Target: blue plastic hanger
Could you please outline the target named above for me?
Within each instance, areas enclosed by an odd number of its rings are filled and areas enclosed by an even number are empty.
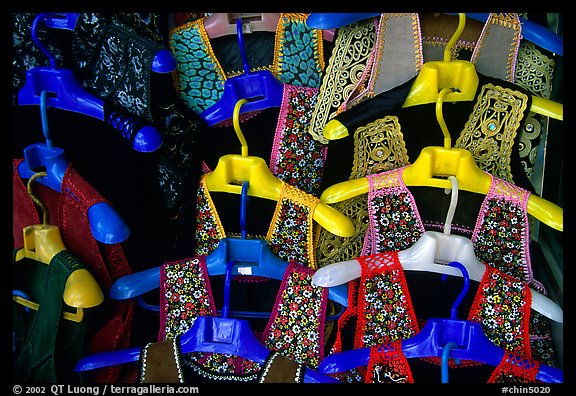
[[[46,143],[38,143],[27,146],[23,151],[24,159],[18,166],[18,173],[21,178],[30,179],[37,168],[45,168],[47,176],[38,178],[38,182],[54,190],[62,193],[62,181],[70,162],[65,158],[63,149],[53,146],[51,141],[47,117],[47,92],[43,91],[40,95],[40,106],[43,132]],[[130,231],[127,225],[117,212],[108,204],[108,203],[103,202],[92,205],[87,212],[92,234],[97,241],[107,244],[120,243],[129,237]]]
[[[555,33],[553,31],[524,18],[520,17],[523,38],[543,48],[559,55],[563,55],[563,41],[562,37]],[[329,29],[342,27],[361,20],[381,15],[381,13],[311,13],[306,20],[306,24],[312,28],[323,29]],[[466,13],[467,17],[483,22],[487,20],[489,13]],[[458,15],[455,13],[449,13],[447,14]]]
[[[46,26],[50,28],[61,29],[73,31],[75,30],[78,20],[81,14],[79,13],[51,13],[46,16],[45,21]],[[161,49],[156,53],[151,66],[151,70],[158,73],[169,73],[173,71],[177,68],[177,62],[171,51],[167,49]]]
[[[231,261],[233,262],[232,275],[242,275],[259,276],[279,280],[283,279],[288,263],[274,254],[271,250],[266,240],[258,238],[252,239],[245,238],[247,234],[246,225],[246,205],[249,198],[248,193],[248,182],[244,182],[242,186],[240,212],[241,238],[234,238],[230,237],[221,239],[216,249],[206,256],[206,266],[210,277],[225,274]],[[159,310],[158,306],[149,305],[142,300],[141,296],[146,293],[159,287],[160,281],[160,266],[150,269],[123,276],[114,282],[109,292],[110,299],[122,300],[136,297],[143,308],[154,310]],[[348,289],[346,284],[329,288],[329,298],[343,306],[347,306]],[[233,315],[248,317],[262,317],[263,314],[236,310]],[[269,312],[263,315],[269,316]]]
[[[162,143],[162,137],[159,131],[153,126],[144,125],[129,117],[105,108],[103,99],[91,94],[80,85],[71,69],[57,67],[56,58],[39,39],[37,34],[39,23],[44,22],[48,27],[62,29],[73,30],[80,14],[74,13],[39,13],[32,23],[31,34],[33,40],[36,45],[49,59],[49,67],[41,66],[29,69],[26,73],[25,83],[18,93],[18,105],[39,105],[41,93],[45,91],[49,93],[46,104],[51,107],[87,115],[105,121],[113,127],[121,132],[124,138],[132,141],[132,147],[136,150],[142,152],[152,152],[158,149]]]
[[[230,290],[234,263],[231,259],[226,265],[224,288],[224,302],[221,316],[197,316],[190,328],[178,338],[182,353],[199,352],[204,352],[230,354],[256,362],[260,364],[264,364],[271,351],[262,344],[255,336],[248,321],[228,317],[230,302]],[[75,372],[90,370],[130,362],[139,361],[141,349],[137,347],[118,351],[100,353],[91,355],[80,360],[75,367]],[[314,370],[307,368],[304,378],[305,382],[324,383],[337,381]]]
[[[425,325],[415,336],[402,340],[402,351],[406,358],[441,357],[445,353],[444,359],[448,359],[448,353],[453,359],[472,360],[494,366],[499,365],[506,351],[489,340],[483,330],[480,323],[467,320],[457,320],[455,316],[458,306],[467,291],[466,283],[452,307],[450,318],[429,318]],[[369,362],[371,346],[335,353],[326,357],[319,365],[318,370],[326,375],[350,370],[357,367],[367,366]],[[563,383],[563,370],[541,364],[535,379],[548,383]],[[468,279],[468,272],[462,264],[452,261],[449,265],[458,267],[463,273],[464,278]],[[443,352],[448,345],[449,351]]]
[[[242,28],[242,18],[236,20],[238,41],[244,69],[244,73],[240,75],[227,78],[224,83],[224,90],[221,98],[214,104],[203,111],[200,115],[207,123],[210,127],[222,121],[231,119],[233,115],[233,109],[240,99],[245,99],[249,101],[242,106],[241,114],[253,111],[274,107],[280,107],[282,101],[284,85],[268,70],[262,70],[251,72],[245,51]]]
[[[56,59],[44,44],[39,39],[37,33],[39,23],[50,17],[53,14],[45,13],[39,13],[32,23],[31,32],[32,39],[38,48],[46,55],[49,60],[49,67],[41,66],[32,68],[27,71],[26,76],[25,83],[18,93],[18,105],[39,105],[41,93],[45,91],[49,92],[49,96],[47,100],[47,106],[88,115],[97,119],[104,120],[104,107],[103,100],[89,93],[79,84],[74,75],[72,70],[63,68],[58,68]]]

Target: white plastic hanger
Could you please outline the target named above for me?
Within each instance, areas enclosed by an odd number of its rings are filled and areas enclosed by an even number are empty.
[[[460,269],[446,265],[454,260],[465,266],[468,271],[470,279],[479,282],[481,281],[486,269],[485,265],[476,257],[472,241],[464,236],[450,234],[450,227],[457,201],[457,179],[451,175],[449,178],[452,183],[452,197],[445,224],[444,233],[433,231],[425,231],[417,242],[409,248],[398,252],[398,258],[404,270],[433,272],[455,276],[462,276]],[[317,270],[312,279],[313,284],[320,286],[327,287],[343,284],[360,277],[362,272],[360,263],[355,259],[331,264]],[[531,288],[532,302],[531,308],[558,323],[563,323],[563,312],[560,306],[549,298]]]

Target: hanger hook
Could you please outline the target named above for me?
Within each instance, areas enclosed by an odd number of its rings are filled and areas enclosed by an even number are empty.
[[[450,87],[442,89],[438,95],[436,102],[436,117],[444,136],[444,148],[449,149],[451,148],[451,137],[449,132],[445,121],[443,115],[443,103],[445,95],[448,93],[457,91],[458,90]]]
[[[233,111],[233,121],[234,129],[239,140],[241,144],[241,152],[243,157],[248,156],[248,148],[246,140],[241,130],[240,125],[239,119],[240,109],[242,105],[248,102],[246,99],[240,99],[236,104]]]
[[[42,224],[45,225],[48,223],[48,211],[45,205],[36,197],[32,191],[32,183],[38,178],[47,176],[47,172],[43,171],[39,172],[33,174],[28,181],[27,186],[27,191],[30,197],[34,202],[42,211]]]
[[[52,148],[52,142],[50,136],[49,128],[48,124],[47,105],[47,90],[42,90],[40,97],[40,106],[41,118],[43,134],[45,138],[47,148]]]
[[[43,21],[49,16],[54,14],[51,13],[39,13],[35,18],[31,26],[31,32],[32,40],[41,51],[46,55],[49,60],[51,70],[57,68],[56,58],[43,43],[39,40],[38,35],[38,24]]]
[[[453,261],[448,264],[453,267],[457,267],[462,273],[464,280],[464,284],[461,290],[453,304],[451,310],[450,319],[455,320],[457,319],[457,311],[460,304],[464,298],[467,293],[469,288],[470,280],[469,274],[465,266],[459,262]],[[445,280],[446,276],[447,275],[443,275],[442,280]]]
[[[241,196],[240,218],[241,234],[242,239],[247,239],[246,220],[246,209],[248,199],[248,195],[247,193],[249,185],[249,181],[244,181],[242,185]]]
[[[452,175],[447,178],[451,181],[451,196],[450,205],[446,217],[444,227],[444,231],[443,231],[445,235],[451,235],[451,227],[455,211],[458,201],[458,182],[455,176]]]
[[[444,61],[449,62],[452,58],[452,49],[456,42],[459,38],[463,31],[465,27],[466,17],[466,13],[458,13],[459,21],[458,26],[456,30],[447,44],[444,50]]]
[[[247,57],[245,50],[245,47],[243,37],[243,24],[242,19],[240,16],[236,21],[239,48],[243,64],[244,70],[246,74],[250,73],[250,69]]]

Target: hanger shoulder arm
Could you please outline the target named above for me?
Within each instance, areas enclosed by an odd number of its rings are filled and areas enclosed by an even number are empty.
[[[553,101],[548,99],[536,96],[532,96],[532,104],[530,110],[539,114],[541,114],[558,120],[563,121],[563,104],[558,102]]]
[[[351,220],[338,210],[321,201],[319,201],[314,210],[314,220],[318,222],[321,226],[336,235],[344,237],[349,237],[353,236],[355,232],[355,228]]]
[[[561,307],[556,303],[552,300],[546,296],[538,292],[533,289],[530,289],[532,301],[531,307],[538,312],[554,321],[559,323],[563,323],[563,311]]]
[[[368,179],[365,177],[353,179],[332,185],[324,190],[320,197],[321,201],[327,204],[337,203],[354,197],[360,195],[368,193],[369,189]]]
[[[100,305],[104,299],[103,293],[101,287],[93,276],[87,269],[82,268],[74,271],[70,274],[66,282],[64,292],[64,300],[67,305],[78,308],[91,308]]]
[[[559,231],[563,232],[563,209],[549,201],[541,197],[531,193],[527,203],[527,209],[528,213],[547,225]]]

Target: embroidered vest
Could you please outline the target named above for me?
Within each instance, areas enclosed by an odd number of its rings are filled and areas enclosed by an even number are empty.
[[[402,266],[399,260],[397,251],[390,251],[357,258],[362,268],[362,276],[349,291],[349,307],[338,323],[338,333],[333,352],[342,351],[343,329],[352,318],[356,319],[354,330],[354,349],[379,345],[383,345],[412,337],[418,333],[425,318],[417,318]],[[481,324],[484,333],[494,344],[508,351],[532,359],[532,351],[530,341],[531,292],[527,284],[494,268],[488,266],[475,295],[467,319]],[[463,365],[474,365],[478,362],[467,361],[459,363]],[[429,359],[432,363],[438,360]]]
[[[162,341],[147,344],[144,348],[140,357],[139,383],[201,383],[210,380],[200,375],[185,373],[181,364],[180,335],[176,337]],[[236,381],[235,377],[239,375],[229,377],[222,375],[216,382],[246,382],[269,383],[304,383],[305,365],[297,363],[283,356],[277,352],[270,352],[260,371],[257,375],[246,376],[246,381]],[[216,381],[216,377],[211,379]]]
[[[470,238],[474,244],[476,256],[483,262],[507,274],[526,281],[530,285],[542,291],[544,287],[533,278],[529,250],[529,226],[527,208],[527,202],[531,193],[492,175],[492,184],[484,199],[475,225]],[[425,229],[414,198],[402,179],[403,168],[367,176],[369,183],[368,203],[369,219],[369,226],[362,253],[364,255],[393,250],[404,250],[417,241]]]
[[[76,270],[85,268],[84,264],[68,250],[63,250],[55,255],[48,265],[26,258],[13,263],[13,287],[26,292],[32,301],[40,305],[38,311],[26,309],[14,302],[14,378],[17,382],[38,383],[78,382],[82,380],[82,374],[73,372],[74,365],[84,354],[86,345],[84,336],[87,328],[88,315],[79,323],[67,321],[61,317],[66,308],[63,299],[67,278]]]
[[[273,218],[265,238],[268,242],[273,253],[285,261],[294,261],[306,267],[316,268],[313,240],[313,230],[314,224],[313,215],[315,206],[319,203],[319,198],[315,197],[283,182],[283,184]],[[196,255],[207,255],[215,249],[221,239],[227,236],[206,185],[206,174],[200,181],[197,197],[197,221],[196,238],[197,244]]]
[[[224,91],[224,81],[229,77],[222,67],[215,55],[207,33],[204,27],[204,17],[174,28],[170,33],[170,47],[179,65],[176,74],[176,85],[182,99],[194,112],[200,115],[221,98]],[[321,30],[306,27],[306,14],[281,14],[276,31],[273,63],[270,67],[272,74],[281,82],[297,86],[315,88],[319,87],[322,73],[324,69],[322,35]]]
[[[408,359],[403,355],[401,341],[395,341],[383,345],[370,347],[370,357],[364,383],[415,383]],[[538,383],[536,376],[540,363],[513,353],[506,353],[499,364],[494,370],[488,379],[486,383]]]
[[[86,268],[90,271],[106,294],[113,282],[123,276],[130,274],[132,270],[126,258],[121,244],[101,244],[93,238],[88,217],[88,209],[94,204],[107,201],[69,165],[62,180],[62,193],[56,191],[39,183],[35,187],[35,194],[48,209],[50,223],[59,227],[64,245],[85,264]],[[103,323],[101,327],[95,330],[90,340],[89,353],[128,348],[131,329],[133,301],[116,301],[101,312]],[[14,159],[13,164],[13,229],[14,249],[23,248],[23,227],[33,224],[40,224],[40,220],[34,204],[28,193],[25,185],[18,173],[18,166],[24,159]],[[123,367],[111,367],[104,369],[98,369],[91,373],[93,381],[98,382],[116,381]]]
[[[324,357],[324,327],[328,289],[312,285],[313,270],[291,261],[287,268],[275,301],[273,310],[265,329],[259,338],[267,348],[297,362],[315,368]],[[205,256],[199,256],[191,259],[165,263],[161,269],[161,286],[160,295],[161,319],[159,339],[163,340],[182,334],[193,325],[195,316],[218,316],[213,299],[209,276],[206,266]],[[193,352],[184,356],[185,364],[210,378],[216,378],[220,375],[242,374],[237,380],[247,379],[261,370],[258,363],[228,354]]]

